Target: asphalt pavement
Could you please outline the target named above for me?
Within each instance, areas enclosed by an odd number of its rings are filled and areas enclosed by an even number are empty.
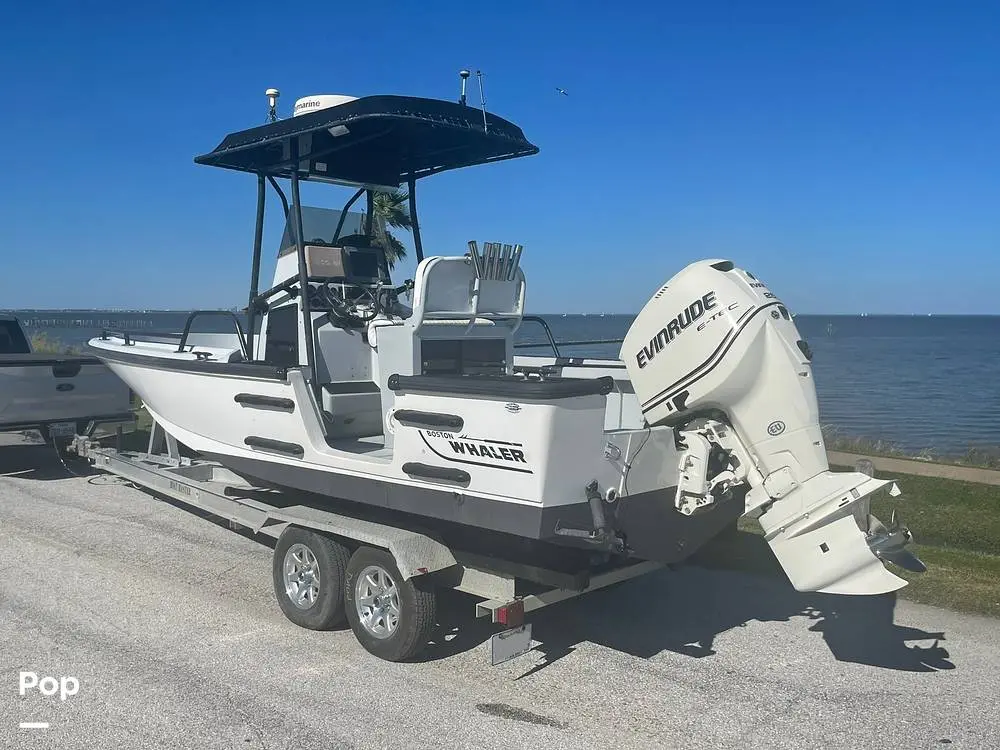
[[[998,748],[1000,740],[1000,621],[907,603],[892,596],[855,598],[800,594],[772,579],[691,567],[656,573],[531,614],[538,649],[505,665],[489,666],[489,625],[473,617],[474,599],[453,593],[443,598],[441,625],[433,643],[418,663],[394,664],[378,660],[360,647],[350,630],[319,633],[298,628],[282,616],[271,590],[271,548],[81,464],[62,465],[47,446],[12,445],[0,443],[0,748],[248,748],[685,748]],[[51,697],[33,688],[20,696],[22,674],[33,673]],[[21,728],[19,724],[40,722],[48,728]]]

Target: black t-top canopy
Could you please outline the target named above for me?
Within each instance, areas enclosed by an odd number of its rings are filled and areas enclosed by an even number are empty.
[[[426,98],[381,95],[366,97],[228,135],[211,153],[194,158],[196,163],[279,177],[291,177],[297,162],[299,178],[388,186],[396,185],[446,170],[535,154],[540,150],[526,139],[518,126],[488,112],[484,129],[482,110],[456,103]]]

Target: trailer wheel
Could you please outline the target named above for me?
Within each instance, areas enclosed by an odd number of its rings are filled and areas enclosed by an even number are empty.
[[[420,577],[404,581],[391,554],[385,550],[361,546],[353,554],[348,564],[344,591],[348,620],[356,637],[364,648],[377,657],[394,662],[410,659],[427,646],[436,622],[436,597],[433,587]]]
[[[280,607],[288,619],[299,626],[314,630],[328,630],[343,624],[345,617],[344,598],[343,594],[345,574],[350,552],[345,546],[332,539],[300,527],[289,526],[282,532],[275,547],[272,567],[274,591]]]

